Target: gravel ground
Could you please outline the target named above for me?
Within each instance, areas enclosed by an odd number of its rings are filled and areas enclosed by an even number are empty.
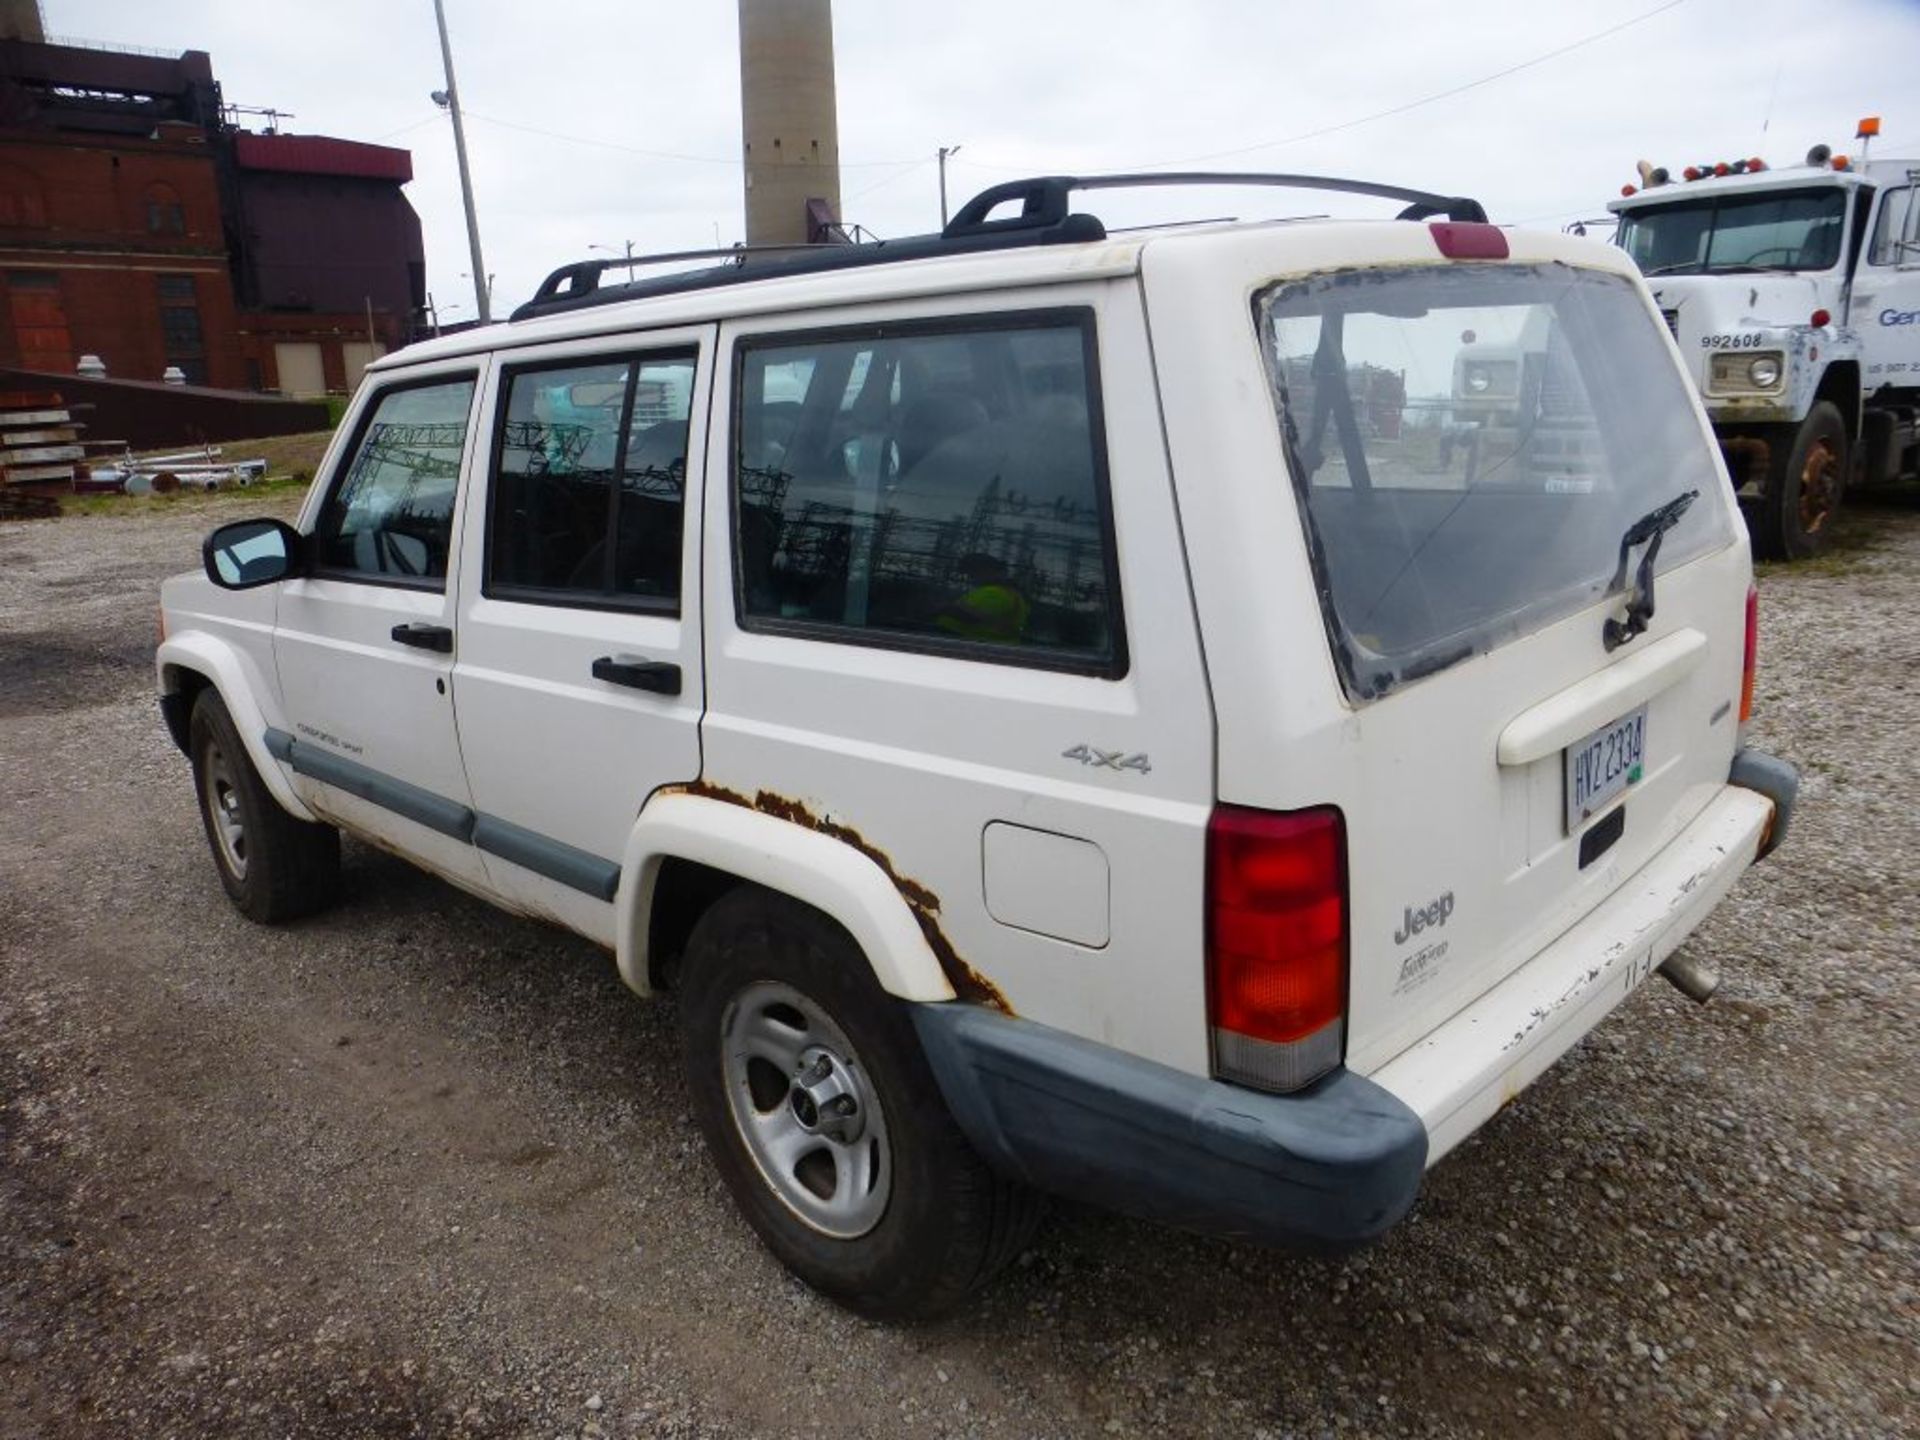
[[[810,1296],[764,1255],[719,1188],[688,1115],[665,1006],[633,1001],[594,947],[495,912],[379,852],[348,846],[346,901],[330,915],[279,931],[250,927],[225,902],[196,824],[186,763],[169,747],[149,694],[155,584],[194,562],[204,529],[257,507],[242,496],[135,515],[0,526],[0,1369],[0,1435],[1488,1435],[1888,1435],[1920,1433],[1916,943],[1915,682],[1920,656],[1920,505],[1855,510],[1844,551],[1814,566],[1764,575],[1758,740],[1806,767],[1805,799],[1787,850],[1748,876],[1692,943],[1727,979],[1705,1010],[1653,984],[1432,1175],[1414,1215],[1377,1248],[1341,1262],[1299,1259],[1058,1206],[1029,1255],[971,1309],[939,1326],[890,1329],[861,1322]]]

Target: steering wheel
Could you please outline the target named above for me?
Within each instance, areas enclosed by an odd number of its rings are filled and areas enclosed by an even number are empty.
[[[1797,263],[1801,253],[1800,247],[1792,246],[1776,246],[1752,253],[1739,263],[1746,265],[1756,265],[1762,263],[1767,256],[1779,255],[1788,263]]]

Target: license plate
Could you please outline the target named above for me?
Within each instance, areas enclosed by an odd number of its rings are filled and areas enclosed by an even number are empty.
[[[1564,767],[1566,791],[1565,828],[1571,833],[1642,776],[1647,710],[1643,707],[1594,731],[1564,751]]]

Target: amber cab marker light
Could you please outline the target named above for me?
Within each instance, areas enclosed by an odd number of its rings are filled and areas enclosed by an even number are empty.
[[[1752,157],[1746,162],[1749,172],[1760,172],[1765,171],[1767,167],[1763,159],[1758,157]]]
[[[1700,178],[1701,172],[1698,167],[1690,165],[1683,169],[1683,179],[1687,181],[1693,181]]]
[[[1623,184],[1621,188],[1620,193],[1623,198],[1630,197],[1637,193],[1636,187],[1631,184]]]
[[[1851,161],[1847,155],[1837,155],[1832,158],[1831,167],[1837,171],[1848,171],[1851,167]]]
[[[1757,615],[1757,588],[1750,586],[1746,599],[1745,614],[1745,633],[1742,684],[1739,711],[1739,723],[1745,725],[1753,714],[1755,681],[1757,668],[1758,624]]]

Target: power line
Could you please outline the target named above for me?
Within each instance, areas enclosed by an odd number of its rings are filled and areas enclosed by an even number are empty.
[[[421,119],[374,137],[366,143],[378,144],[419,129],[440,119],[440,115],[436,112]]]
[[[1592,212],[1604,206],[1589,205],[1576,210],[1564,211],[1521,218],[1508,223],[1516,227],[1524,227],[1545,222],[1563,222],[1575,220],[1597,220],[1601,218]],[[1905,141],[1887,142],[1881,145],[1881,150],[1893,153],[1890,158],[1897,158],[1900,150],[1909,147],[1920,149],[1920,136]],[[1685,198],[1688,192],[1685,183],[1671,184],[1670,193],[1660,196],[1664,200],[1677,200]],[[1783,166],[1778,169],[1770,168],[1766,173],[1770,176],[1777,176],[1798,168]],[[1605,218],[1611,222],[1615,218],[1610,215]],[[1643,197],[1651,192],[1641,191]]]
[[[495,127],[568,143],[594,146],[654,158],[691,163],[737,165],[738,160],[649,149],[600,138],[571,135],[504,120],[467,109],[465,113],[468,118],[481,121]]]
[[[1175,165],[1248,153],[1258,150],[1280,147],[1319,138],[1408,112],[1472,90],[1546,63],[1636,26],[1685,4],[1688,0],[1668,0],[1653,9],[1522,62],[1510,66],[1468,82],[1371,114],[1281,139],[1257,144],[1156,162],[1156,166]]]
[[[738,168],[743,163],[739,157],[726,158],[658,150],[601,138],[566,134],[483,115],[468,108],[463,112],[466,117],[500,128],[567,143],[593,146],[664,160]],[[889,160],[839,161],[841,169],[904,166],[921,163],[915,159]]]
[[[1634,27],[1685,4],[1688,0],[1668,0],[1655,8],[1531,58],[1461,84],[1380,111],[1286,137],[1231,148],[1142,163],[1120,168],[1139,170],[1151,170],[1228,157],[1305,142],[1389,118],[1471,91],[1546,63]],[[967,161],[983,169],[1012,171],[1017,168]],[[1032,173],[1031,167],[1023,167],[1017,173]]]
[[[855,200],[901,180],[935,161],[924,158],[918,161],[902,162],[902,168],[894,174],[843,197],[842,204],[843,210]]]

